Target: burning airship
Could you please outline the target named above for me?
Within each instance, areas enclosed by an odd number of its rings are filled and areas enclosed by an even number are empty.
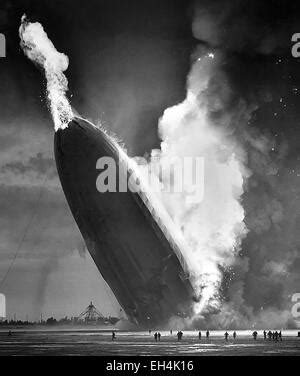
[[[178,241],[166,227],[146,193],[140,190],[136,191],[98,192],[96,182],[99,171],[95,168],[100,157],[110,157],[115,160],[117,168],[117,181],[123,178],[127,180],[132,172],[130,166],[124,169],[120,161],[127,157],[115,140],[85,119],[75,117],[65,129],[57,129],[54,142],[56,164],[63,189],[69,205],[89,251],[101,274],[112,290],[130,320],[144,327],[152,327],[159,323],[165,322],[173,316],[186,316],[190,314],[195,293],[190,279],[189,268],[181,251]]]
[[[63,72],[68,68],[68,56],[58,52],[39,23],[30,23],[24,14],[19,30],[21,47],[28,58],[43,68],[47,82],[47,97],[54,123],[55,133],[54,146],[57,169],[66,198],[89,251],[103,277],[108,284],[131,321],[145,327],[152,327],[159,323],[165,322],[173,316],[187,316],[191,314],[196,290],[187,257],[188,251],[181,236],[181,232],[176,230],[167,214],[151,194],[150,190],[120,190],[99,192],[96,183],[99,172],[96,167],[99,159],[108,157],[116,161],[116,176],[117,182],[130,180],[128,174],[137,181],[139,176],[132,161],[116,141],[100,128],[86,120],[75,115],[66,96],[68,82]]]

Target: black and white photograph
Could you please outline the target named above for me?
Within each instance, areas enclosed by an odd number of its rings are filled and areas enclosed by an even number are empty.
[[[197,359],[209,356],[249,357],[300,356],[300,1],[290,0],[0,0],[0,357],[23,356],[99,357],[111,360],[103,362],[102,372],[128,372],[132,374],[160,372],[199,373]]]

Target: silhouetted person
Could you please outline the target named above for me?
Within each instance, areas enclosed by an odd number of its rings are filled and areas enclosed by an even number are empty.
[[[281,330],[278,335],[280,341],[282,341],[282,335]]]
[[[254,331],[252,335],[253,335],[254,340],[258,339],[257,338],[257,333],[258,335],[257,331]]]
[[[208,339],[210,334],[209,330],[207,330],[206,333],[206,338]]]
[[[199,331],[198,336],[199,340],[201,340],[201,335],[202,337],[201,331]]]
[[[12,336],[12,331],[10,330],[9,329],[8,336]]]
[[[116,335],[114,331],[112,331],[112,340],[113,342],[116,338]]]
[[[151,334],[151,329],[149,329],[149,334]]]
[[[269,340],[273,339],[272,338],[272,332],[270,331],[269,330],[268,335]]]
[[[229,335],[227,331],[226,331],[224,335],[225,336],[225,340],[228,341],[228,337]]]
[[[181,340],[183,335],[182,331],[180,331],[177,333],[178,341],[180,341]]]
[[[236,333],[234,330],[233,335],[233,339],[236,339],[237,334]]]
[[[158,336],[158,333],[157,332],[154,334],[154,338],[157,343]]]
[[[278,332],[276,330],[275,335],[275,341],[278,341]]]
[[[172,336],[172,330],[171,328],[170,333]]]
[[[264,338],[265,341],[267,337],[267,333],[265,330],[263,332]]]
[[[160,341],[161,337],[161,333],[159,331],[158,333],[158,341]]]

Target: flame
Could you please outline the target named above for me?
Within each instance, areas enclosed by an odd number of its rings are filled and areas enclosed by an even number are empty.
[[[67,79],[63,73],[68,67],[69,61],[66,55],[58,52],[44,30],[40,23],[31,23],[27,20],[26,15],[23,15],[19,31],[19,35],[21,40],[20,44],[26,56],[44,70],[47,82],[47,96],[51,113],[54,122],[55,132],[59,129],[65,129],[74,117],[70,104],[66,96],[66,92],[68,89],[68,83]]]

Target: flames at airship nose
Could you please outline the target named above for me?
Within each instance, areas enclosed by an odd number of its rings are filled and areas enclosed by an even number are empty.
[[[191,311],[194,293],[191,283],[188,277],[188,268],[177,244],[154,216],[149,209],[149,205],[140,193],[126,192],[111,192],[99,193],[96,187],[97,174],[96,163],[100,157],[113,157],[118,166],[121,151],[116,143],[104,132],[82,118],[76,117],[69,124],[67,128],[56,130],[54,143],[56,164],[63,189],[73,215],[85,241],[87,247],[100,272],[110,287],[129,318],[143,326],[152,326],[156,323],[166,321],[174,315],[188,315]]]

